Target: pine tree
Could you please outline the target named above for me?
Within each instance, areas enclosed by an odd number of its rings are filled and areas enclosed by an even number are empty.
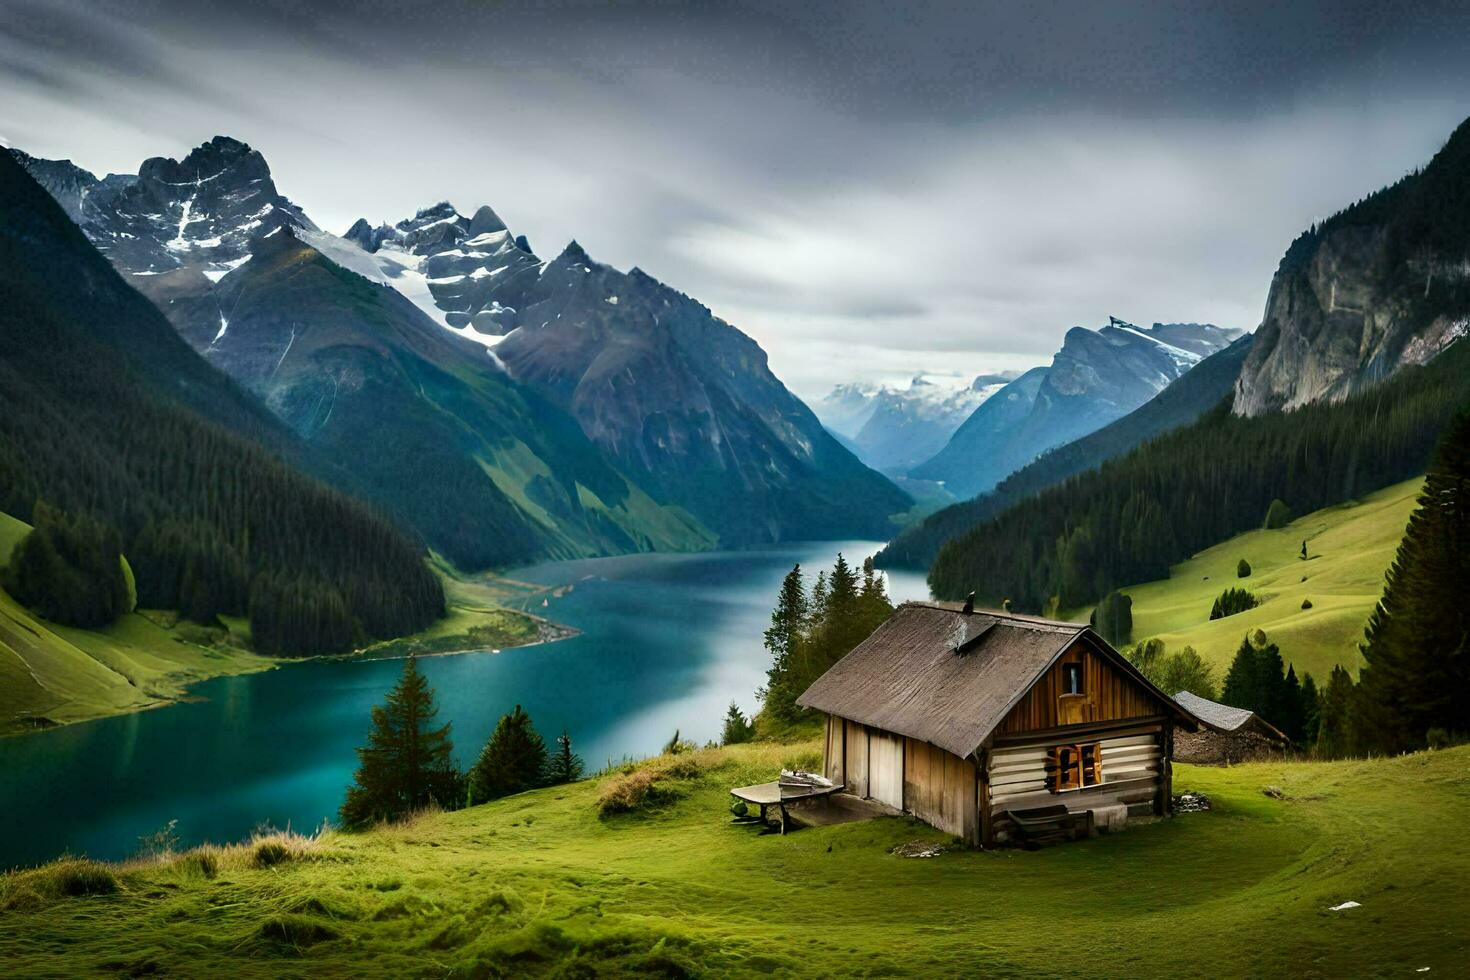
[[[1331,673],[1327,684],[1322,693],[1317,748],[1318,755],[1328,759],[1341,758],[1349,754],[1351,749],[1350,718],[1356,694],[1353,681],[1347,671],[1340,665],[1336,665]]]
[[[1223,702],[1228,705],[1255,711],[1261,700],[1259,658],[1258,650],[1247,635],[1238,649],[1227,671],[1222,692]]]
[[[584,770],[583,760],[572,751],[572,740],[568,732],[564,729],[563,733],[556,738],[557,750],[548,762],[547,771],[547,784],[552,785],[576,782],[582,778]]]
[[[1302,697],[1302,688],[1294,669],[1294,665],[1289,664],[1279,700],[1279,720],[1273,723],[1295,744],[1300,745],[1304,742],[1306,726]]]
[[[453,766],[449,723],[435,729],[432,722],[437,714],[434,693],[418,669],[413,654],[406,658],[402,677],[386,697],[384,704],[372,708],[372,725],[367,746],[357,749],[360,764],[339,815],[345,827],[360,828],[379,821],[396,819],[433,803],[451,807],[458,799],[459,775]]]
[[[517,704],[512,713],[503,715],[468,775],[471,802],[478,804],[541,786],[546,782],[547,754],[544,741],[521,706]]]
[[[1318,739],[1321,711],[1319,691],[1312,675],[1308,673],[1303,676],[1300,694],[1300,709],[1303,727],[1301,744],[1305,747],[1309,748],[1315,745]]]
[[[737,703],[732,700],[729,706],[724,720],[721,741],[722,745],[730,745],[748,742],[754,737],[754,727],[741,711]]]
[[[1370,751],[1397,752],[1424,747],[1426,734],[1433,727],[1456,733],[1470,732],[1470,620],[1470,604],[1465,603],[1466,583],[1470,581],[1470,412],[1460,412],[1448,427],[1425,480],[1424,488],[1386,578],[1384,593],[1368,623],[1362,649],[1365,661],[1359,680],[1359,701],[1354,707],[1364,715],[1353,724]]]
[[[806,627],[811,613],[811,606],[805,591],[801,568],[798,563],[784,577],[771,618],[771,624],[764,633],[764,646],[772,657],[764,694],[765,708],[778,718],[790,721],[798,711],[794,701],[802,691],[800,662]]]

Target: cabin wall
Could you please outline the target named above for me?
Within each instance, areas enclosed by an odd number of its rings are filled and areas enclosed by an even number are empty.
[[[980,825],[978,805],[979,774],[971,762],[923,741],[904,737],[904,809],[938,829],[974,844],[980,844]]]
[[[996,729],[998,735],[1011,735],[1075,724],[1115,721],[1160,715],[1162,709],[1156,697],[1120,668],[1080,641],[1061,656],[1055,664],[1032,686]],[[1066,665],[1082,663],[1084,692],[1080,695],[1063,694]]]
[[[824,754],[824,776],[845,785],[846,792],[909,812],[940,830],[978,845],[981,839],[979,772],[972,762],[925,742],[876,729],[835,716],[828,717]]]
[[[1000,743],[987,752],[985,774],[988,797],[985,816],[989,823],[987,839],[1002,842],[1010,838],[1011,825],[1006,811],[1064,804],[1072,812],[1119,805],[1127,806],[1130,817],[1167,812],[1171,784],[1168,756],[1170,731],[1162,721],[1150,724],[1115,726],[1088,726],[1070,732],[1064,729]],[[1048,788],[1048,755],[1057,746],[1098,744],[1101,754],[1101,783],[1056,792]]]
[[[866,726],[846,719],[844,741],[844,766],[847,791],[862,798],[867,798],[869,794],[868,767],[868,742]]]
[[[829,715],[826,724],[826,736],[824,750],[824,776],[835,784],[845,784],[844,746],[845,724],[843,719]]]

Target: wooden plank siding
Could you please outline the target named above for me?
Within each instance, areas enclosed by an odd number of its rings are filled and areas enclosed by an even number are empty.
[[[1079,642],[1063,654],[1037,681],[1015,705],[995,730],[998,735],[1018,734],[1069,725],[1153,716],[1159,713],[1158,699],[1132,678],[1084,643]],[[1064,695],[1065,664],[1083,664],[1083,695]]]
[[[844,750],[845,724],[842,718],[828,715],[826,727],[826,740],[824,750],[824,776],[836,784],[845,784]]]
[[[874,799],[912,814],[937,828],[976,845],[981,844],[980,791],[978,771],[972,762],[925,742],[889,733],[832,715],[828,717],[824,756],[824,774],[835,782],[844,782],[847,792],[863,798]]]
[[[846,778],[847,792],[862,798],[869,797],[867,727],[860,723],[845,719],[844,744],[844,771]]]
[[[940,830],[954,835],[974,844],[980,843],[980,823],[978,807],[978,772],[973,764],[933,745],[916,739],[904,738],[904,809]]]

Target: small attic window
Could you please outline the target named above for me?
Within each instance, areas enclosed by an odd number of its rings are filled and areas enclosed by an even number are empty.
[[[1067,663],[1062,665],[1063,675],[1062,693],[1068,695],[1080,695],[1084,693],[1083,686],[1083,665],[1079,663]]]

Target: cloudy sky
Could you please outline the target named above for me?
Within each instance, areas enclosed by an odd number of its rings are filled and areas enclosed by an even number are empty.
[[[1099,325],[1110,314],[1141,322],[1191,320],[1254,328],[1277,260],[1298,230],[1425,161],[1470,110],[1470,13],[1461,5],[1353,3],[792,3],[462,3],[163,0],[0,0],[0,139],[44,157],[68,157],[94,171],[134,171],[145,156],[179,156],[217,132],[237,136],[265,152],[280,188],[325,227],[341,232],[355,217],[393,221],[445,197],[465,212],[488,202],[545,257],[574,237],[601,261],[642,268],[702,300],[764,345],[778,374],[807,398],[847,379],[898,380],[920,370],[971,373],[1045,363],[1070,325]]]

